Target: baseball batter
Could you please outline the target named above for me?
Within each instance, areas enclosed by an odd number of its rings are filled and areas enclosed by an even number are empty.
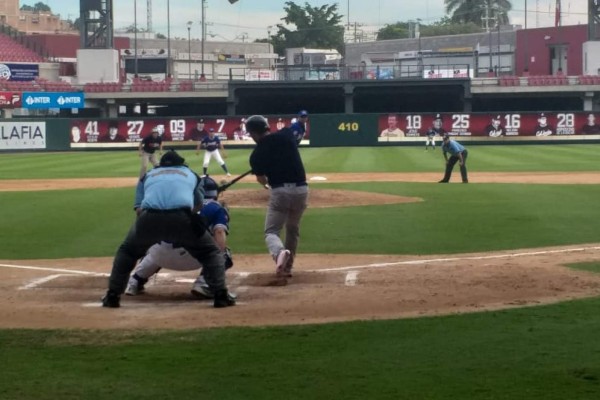
[[[143,293],[148,279],[162,268],[180,271],[198,270],[202,269],[202,264],[183,247],[177,247],[170,243],[161,242],[151,246],[146,255],[137,266],[129,280],[125,293],[127,295],[133,296]],[[205,195],[203,206],[199,213],[205,219],[208,229],[225,258],[225,269],[230,269],[233,265],[231,252],[227,245],[227,236],[229,232],[229,215],[227,209],[218,202],[218,187],[215,181],[208,176],[202,179]],[[206,282],[202,272],[197,278],[191,290],[192,295],[204,298],[214,298],[214,292]]]
[[[247,130],[257,144],[250,157],[250,166],[258,182],[270,191],[270,195],[264,227],[266,245],[276,264],[276,284],[286,284],[291,274],[300,234],[300,221],[307,206],[308,190],[304,166],[298,149],[296,137],[291,129],[285,128],[271,134],[268,122],[263,116],[255,115],[247,119],[246,126]],[[279,236],[284,226],[286,231],[285,236],[285,246]]]
[[[223,159],[221,155],[219,150],[223,150],[223,156],[227,157],[226,156],[224,147],[219,137],[215,133],[214,129],[211,128],[208,135],[200,140],[195,153],[199,155],[201,147],[205,149],[203,164],[203,174],[206,175],[208,174],[208,167],[211,159],[214,158],[225,172],[227,176],[231,176]]]

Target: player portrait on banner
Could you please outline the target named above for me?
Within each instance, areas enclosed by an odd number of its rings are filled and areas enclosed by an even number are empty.
[[[490,137],[499,137],[503,135],[504,133],[504,129],[501,124],[501,117],[502,116],[499,115],[492,117],[490,124],[486,126],[485,131],[486,135]]]
[[[119,125],[118,121],[108,121],[108,128],[106,134],[100,137],[99,141],[112,143],[117,142],[125,142],[126,140],[124,135],[120,134],[119,129]]]
[[[397,141],[402,140],[405,136],[404,132],[399,126],[399,117],[396,113],[381,117],[380,118],[380,129],[382,124],[386,124],[381,131],[378,140],[379,142]]]
[[[586,123],[582,126],[581,131],[581,133],[588,135],[593,134],[600,134],[600,126],[598,123],[597,125],[595,114],[591,113],[587,115],[586,119]]]
[[[205,127],[205,123],[204,119],[199,119],[194,127],[189,130],[188,135],[188,140],[194,141],[198,141],[205,137],[207,137],[209,133],[207,129]]]
[[[545,113],[541,113],[538,118],[537,121],[538,122],[535,128],[534,127],[535,135],[538,136],[549,136],[553,134],[554,132],[553,127],[548,123],[548,119]]]

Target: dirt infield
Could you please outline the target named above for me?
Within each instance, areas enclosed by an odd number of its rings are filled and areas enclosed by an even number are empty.
[[[121,309],[101,309],[99,301],[105,290],[112,258],[96,258],[44,260],[0,260],[0,328],[173,329],[224,326],[249,326],[318,323],[335,321],[381,319],[468,312],[545,304],[571,299],[600,295],[600,275],[564,268],[567,263],[597,261],[600,257],[600,244],[585,245],[476,254],[423,256],[300,254],[290,284],[283,287],[266,286],[273,273],[273,263],[267,255],[235,255],[236,266],[228,273],[229,286],[239,295],[239,306],[222,310],[212,309],[210,301],[198,301],[189,294],[195,272],[165,271],[149,283],[147,294],[136,297],[123,297]],[[0,181],[0,190],[48,190],[80,188],[134,186],[135,178],[38,181]],[[471,182],[556,183],[600,183],[600,173],[561,174],[472,174]],[[396,181],[433,182],[439,174],[325,174],[316,178],[332,182],[365,181]],[[319,189],[312,192],[311,207],[357,205],[361,201],[374,201],[371,194],[367,200],[358,192]],[[245,189],[226,191],[228,203],[240,207],[265,206],[267,191]],[[421,199],[383,195],[376,201],[399,203]],[[249,199],[247,204],[240,204],[242,198]]]

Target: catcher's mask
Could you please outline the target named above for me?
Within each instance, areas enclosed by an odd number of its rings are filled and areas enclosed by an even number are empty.
[[[209,176],[205,176],[203,179],[203,188],[205,193],[204,197],[207,198],[214,199],[216,200],[218,196],[218,186],[216,182],[211,178]]]
[[[178,153],[171,149],[171,150],[168,151],[161,157],[160,162],[160,166],[162,167],[175,166],[180,166],[185,165],[185,159],[178,154]]]

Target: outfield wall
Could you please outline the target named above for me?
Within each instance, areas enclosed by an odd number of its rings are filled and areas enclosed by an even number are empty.
[[[436,127],[437,137],[446,132],[460,141],[482,144],[517,143],[527,144],[538,143],[600,141],[600,115],[581,112],[554,112],[550,113],[512,113],[492,114],[484,113],[336,114],[320,114],[311,116],[302,145],[314,147],[412,145],[422,145],[430,128]],[[244,117],[212,116],[199,117],[99,119],[95,118],[34,120],[30,119],[16,119],[0,120],[0,151],[59,151],[83,149],[113,149],[137,147],[142,138],[150,134],[153,128],[157,128],[166,145],[172,147],[194,147],[198,139],[210,129],[214,129],[227,147],[248,147],[254,144],[244,128]],[[287,115],[283,116],[267,116],[273,131],[291,124],[295,117]]]

